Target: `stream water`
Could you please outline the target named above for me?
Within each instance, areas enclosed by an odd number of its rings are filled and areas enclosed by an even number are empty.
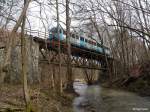
[[[103,88],[97,85],[87,86],[86,84],[79,82],[74,82],[74,87],[75,91],[81,96],[75,98],[73,104],[74,112],[150,112],[150,97],[143,97],[139,96],[136,94],[129,92],[119,90],[115,90],[106,88]]]

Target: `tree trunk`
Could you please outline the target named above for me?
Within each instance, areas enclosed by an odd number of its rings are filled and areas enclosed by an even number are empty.
[[[58,0],[56,0],[56,4],[57,18],[57,35],[59,39],[58,53],[59,59],[59,65],[58,74],[56,79],[57,81],[55,82],[57,82],[56,86],[58,86],[54,89],[56,89],[58,94],[61,94],[62,92],[62,82],[61,78],[62,80],[61,75],[61,55],[60,42],[59,32],[60,28],[59,23],[59,5]]]
[[[69,15],[70,15],[69,12],[69,2],[71,1],[67,0],[66,1],[66,31],[67,45],[68,60],[67,69],[67,80],[66,91],[71,92],[75,91],[73,89],[73,77],[71,63],[71,51],[70,36],[70,23],[71,21]]]
[[[26,14],[24,14],[22,22],[21,31],[21,50],[22,64],[22,68],[23,82],[23,86],[24,98],[26,106],[26,112],[31,112],[31,107],[29,94],[27,80],[27,55],[26,42],[24,33],[25,25],[26,18]],[[24,0],[24,6],[26,4],[26,0]]]

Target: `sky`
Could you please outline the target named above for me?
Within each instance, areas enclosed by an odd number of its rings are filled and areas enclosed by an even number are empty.
[[[31,28],[32,30],[36,30],[44,32],[48,32],[48,29],[50,29],[57,26],[56,19],[56,8],[55,0],[38,0],[38,3],[34,1],[31,2],[27,11],[27,15],[26,28],[30,29]],[[12,1],[17,3],[17,6],[13,7],[13,14],[12,14],[16,21],[18,19],[23,7],[23,0],[14,0]],[[66,28],[65,23],[66,21],[65,6],[61,4],[59,4],[60,21],[60,25],[65,29]],[[71,20],[71,26],[77,27],[79,26],[79,22],[74,20]],[[14,26],[15,22],[11,21],[9,25],[9,28],[12,28]],[[52,6],[46,4],[48,4],[48,1],[54,1]],[[57,0],[61,3],[65,4],[65,0]],[[70,11],[70,15],[71,19],[73,15],[72,12],[73,11]],[[71,2],[76,2],[79,0],[71,0]],[[9,13],[9,8],[6,7],[6,8]],[[73,8],[70,4],[71,9]],[[4,23],[5,25],[5,20]],[[11,5],[11,2],[10,3]]]
[[[45,26],[46,27],[48,31],[48,28],[56,27],[57,26],[56,19],[56,10],[54,6],[47,6],[46,3],[47,5],[47,0],[40,0],[41,4],[41,8],[40,5],[38,3],[34,2],[31,3],[29,7],[28,14],[29,21],[31,22],[32,29],[38,30],[39,29],[43,31],[45,30]],[[61,5],[59,5],[59,9],[60,17],[59,15],[60,20],[60,24],[65,30],[65,24],[64,24],[66,20],[65,7]],[[77,21],[74,22],[73,20],[71,24],[74,26],[77,24]],[[64,0],[60,0],[58,1],[64,2]]]

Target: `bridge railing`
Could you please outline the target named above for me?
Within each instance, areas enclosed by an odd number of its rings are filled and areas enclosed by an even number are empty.
[[[24,33],[28,35],[35,36],[41,38],[48,38],[49,34],[48,31],[43,32],[45,31],[34,30],[29,28],[25,28],[25,32]],[[7,32],[9,34],[12,30],[12,28],[10,28],[4,29],[0,28],[0,32],[1,32],[0,36],[5,36],[6,36]],[[17,32],[19,35],[21,33],[21,29],[19,28]],[[4,35],[4,34],[5,34],[6,35]]]
[[[29,36],[42,38],[45,39],[43,38],[48,38],[49,34],[48,31],[43,32],[45,31],[34,30],[27,28],[26,27],[24,33]],[[0,48],[3,48],[4,47],[8,37],[9,37],[10,32],[11,34],[12,28],[10,27],[6,29],[4,29],[0,27]],[[18,38],[21,32],[21,28],[19,28],[17,32],[18,37],[17,35]]]
[[[49,34],[46,30],[45,32],[37,30],[25,29],[25,34],[38,37],[41,38],[48,38]]]

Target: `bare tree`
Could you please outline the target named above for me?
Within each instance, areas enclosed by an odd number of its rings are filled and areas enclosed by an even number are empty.
[[[26,31],[24,31],[25,27],[26,17],[26,11],[25,14],[24,13],[22,22],[21,31],[21,50],[22,64],[22,68],[23,82],[23,88],[24,98],[26,106],[26,112],[31,112],[31,105],[29,93],[28,88],[27,72],[27,62],[26,64],[27,60],[26,62],[27,58],[27,54],[26,43],[24,32]],[[24,5],[26,5],[27,0],[24,0]]]
[[[58,87],[59,88],[58,91],[59,94],[62,93],[62,87],[61,74],[61,54],[60,41],[59,35],[60,31],[59,17],[59,5],[58,0],[56,0],[56,4],[57,18],[57,35],[59,39],[58,53],[59,57],[59,73],[57,77],[58,78],[57,83],[58,86],[56,88]]]
[[[73,91],[73,77],[71,63],[71,51],[70,36],[71,36],[70,33],[70,28],[71,20],[70,15],[69,11],[70,13],[69,9],[70,10],[69,6],[70,2],[70,0],[66,0],[66,30],[67,44],[67,53],[68,57],[67,72],[67,85],[66,83],[67,87],[66,85],[66,90],[71,91]]]
[[[149,9],[148,4],[150,4],[146,1],[141,2],[140,0],[122,1],[124,0],[112,0],[114,1],[108,0],[107,1],[101,0],[93,0],[95,1],[89,0],[85,0],[87,1],[81,1],[80,4],[76,3],[76,11],[75,15],[77,19],[81,22],[81,25],[86,24],[84,23],[90,19],[94,26],[97,32],[98,36],[98,37],[102,38],[102,40],[107,40],[107,42],[103,41],[103,44],[106,45],[108,41],[113,57],[114,58],[120,62],[121,69],[120,70],[121,77],[128,77],[130,67],[138,63],[143,60],[143,61],[149,59],[149,46],[150,42],[149,37],[149,29],[148,24],[150,23],[148,19],[149,17]],[[137,51],[135,48],[140,44],[144,46],[140,49],[143,49],[145,53],[143,55],[142,60],[139,58],[140,54],[138,53],[142,51]],[[114,70],[119,71],[117,67],[117,63],[119,62],[116,62]],[[101,27],[104,31],[104,35],[102,34]],[[105,34],[106,35],[108,36],[104,38]],[[115,76],[117,76],[116,73]]]

